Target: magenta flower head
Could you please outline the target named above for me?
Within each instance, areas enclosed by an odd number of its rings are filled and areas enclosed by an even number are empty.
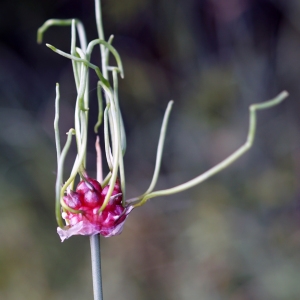
[[[62,241],[74,235],[91,235],[100,234],[106,237],[114,236],[121,233],[126,219],[135,206],[143,205],[148,199],[153,197],[152,193],[158,178],[164,141],[167,124],[173,101],[170,101],[164,118],[159,141],[157,157],[153,179],[150,186],[146,192],[140,196],[129,200],[125,200],[125,173],[123,160],[126,150],[126,136],[119,104],[118,91],[118,77],[124,78],[123,66],[119,54],[112,45],[113,35],[106,41],[103,36],[87,44],[84,28],[79,20],[61,20],[53,19],[46,22],[38,31],[38,43],[42,41],[44,32],[51,26],[71,26],[71,53],[66,53],[53,46],[46,44],[53,51],[67,58],[71,59],[77,92],[74,111],[74,128],[69,129],[65,146],[61,150],[59,126],[59,103],[60,99],[59,84],[56,85],[56,93],[54,126],[57,154],[56,205],[56,217],[58,225],[58,233]],[[89,177],[85,170],[87,148],[89,101],[89,87],[88,76],[89,70],[95,71],[99,79],[97,86],[98,110],[98,120],[94,128],[96,134],[103,122],[104,128],[104,145],[106,160],[109,171],[103,180],[102,172],[101,147],[98,139],[96,144],[97,160],[97,180]],[[70,147],[73,134],[76,138],[77,152],[70,175],[66,181],[63,180],[65,159]],[[101,59],[101,68],[89,62],[95,45],[100,45]],[[114,57],[116,62],[115,66],[111,65],[110,54]],[[78,174],[80,178],[79,183],[75,184]],[[76,36],[79,36],[79,45],[76,40]]]
[[[100,211],[110,186],[108,185],[103,189],[98,181],[89,177],[86,177],[77,184],[76,192],[69,190],[63,199],[65,203],[69,208],[79,210],[75,212],[66,210],[61,215],[68,225],[63,228],[58,227],[58,233],[62,241],[74,235],[89,235],[100,234],[105,237],[109,237],[120,234],[123,229],[125,221],[128,215],[132,211],[133,206],[122,207],[122,192],[118,179],[115,184],[112,195],[108,203],[104,209]]]
[[[62,241],[74,235],[91,235],[100,234],[105,237],[113,236],[121,233],[127,216],[133,210],[133,205],[125,203],[125,176],[123,159],[126,149],[126,137],[118,101],[118,75],[124,76],[122,63],[119,54],[112,45],[112,38],[107,42],[102,39],[93,40],[87,45],[84,29],[80,21],[74,19],[70,21],[52,20],[47,21],[38,31],[38,39],[41,43],[45,29],[53,25],[71,25],[72,32],[71,49],[70,55],[50,45],[46,45],[55,52],[72,60],[74,76],[78,94],[75,104],[74,130],[72,127],[67,134],[67,141],[61,150],[59,127],[59,106],[60,96],[58,83],[56,87],[55,116],[54,122],[57,156],[56,203],[56,218],[59,226],[57,230]],[[102,158],[100,144],[98,138],[96,143],[97,161],[97,180],[88,176],[85,170],[87,148],[89,101],[89,92],[88,73],[90,69],[95,70],[99,80],[97,87],[97,94],[99,107],[98,120],[94,128],[96,134],[100,125],[104,122],[104,145],[107,163],[109,171],[105,178],[102,177]],[[77,152],[69,179],[64,182],[63,177],[65,159],[70,147],[73,134],[76,138]],[[89,62],[93,49],[96,44],[101,45],[102,65],[102,70],[97,66]],[[117,62],[116,66],[108,66],[109,54],[112,54]],[[76,44],[76,34],[79,35],[80,46]],[[79,174],[80,178],[79,183],[75,183]],[[103,103],[105,108],[103,113]],[[103,100],[104,94],[105,104]]]

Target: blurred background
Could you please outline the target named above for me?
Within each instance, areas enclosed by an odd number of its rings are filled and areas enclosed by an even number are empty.
[[[227,169],[195,188],[173,196],[153,199],[130,215],[120,236],[102,240],[103,287],[105,299],[224,300],[300,300],[300,195],[298,182],[300,173],[300,101],[300,2],[296,0],[188,0],[184,1],[156,0],[103,0],[103,15],[106,38],[111,34],[115,35],[114,45],[122,56],[126,78],[120,82],[120,103],[128,136],[128,146],[125,159],[128,198],[142,194],[152,179],[159,132],[165,108],[170,99],[175,100],[168,130],[160,179],[157,188],[167,188],[186,181],[214,166],[244,143],[248,128],[248,105],[272,98],[285,88],[291,96],[276,108],[259,112],[257,136],[253,148]],[[93,1],[65,0],[56,1],[18,0],[2,0],[0,4],[0,245],[0,299],[12,300],[25,299],[37,300],[92,299],[92,289],[89,242],[87,237],[78,236],[61,243],[57,234],[54,212],[54,193],[56,158],[53,130],[55,83],[59,81],[61,88],[61,133],[73,126],[73,108],[76,96],[70,61],[54,53],[43,45],[36,45],[36,30],[49,18],[79,18],[84,22],[89,41],[96,38]],[[97,116],[95,74],[91,72],[90,98],[91,104],[88,168],[90,176],[96,176],[93,126]],[[45,35],[44,41],[66,51],[70,49],[70,28],[52,27]],[[73,147],[68,157],[66,171],[70,170],[76,151]],[[93,63],[100,65],[99,51],[95,49],[92,59]]]

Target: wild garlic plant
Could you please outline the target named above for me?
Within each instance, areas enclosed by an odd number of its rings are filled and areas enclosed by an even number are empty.
[[[96,23],[98,34],[98,38],[87,43],[84,25],[77,19],[51,19],[45,22],[38,30],[38,43],[42,42],[45,31],[54,26],[71,26],[71,42],[70,53],[66,53],[51,45],[45,44],[54,52],[71,60],[72,64],[77,94],[74,110],[74,127],[68,131],[65,145],[61,149],[59,126],[59,106],[60,98],[59,83],[56,84],[55,117],[54,123],[57,157],[57,175],[55,191],[56,202],[55,209],[58,226],[58,232],[62,241],[73,235],[84,235],[95,236],[100,234],[107,237],[121,233],[125,220],[133,208],[143,205],[151,198],[178,193],[197,185],[227,167],[245,153],[253,144],[256,128],[256,111],[269,108],[278,104],[287,97],[288,93],[284,91],[272,100],[250,106],[250,118],[248,135],[245,143],[226,159],[201,175],[185,183],[164,190],[154,191],[159,175],[167,127],[173,101],[169,101],[162,123],[158,144],[153,177],[149,187],[142,195],[126,200],[125,196],[126,188],[125,174],[123,158],[126,151],[126,136],[119,104],[118,89],[118,83],[119,77],[124,78],[124,72],[121,59],[116,49],[112,46],[113,36],[106,40],[103,31],[100,0],[95,0]],[[104,131],[104,148],[106,160],[109,171],[103,179],[102,173],[101,150],[98,137],[96,142],[97,162],[97,179],[90,178],[87,173],[86,168],[89,104],[89,71],[95,72],[98,77],[97,91],[98,105],[98,120],[94,128],[96,135],[101,125]],[[78,152],[68,179],[63,178],[65,161],[74,135]],[[91,62],[91,55],[95,47],[100,45],[101,67]],[[98,285],[98,292],[94,290],[95,299],[101,299]],[[110,64],[110,55],[114,57],[115,65]],[[101,253],[96,251],[94,257]],[[77,34],[79,38],[79,46],[77,42]],[[97,240],[93,245],[97,248]],[[94,286],[101,283],[94,282]],[[76,184],[79,175],[80,181]]]

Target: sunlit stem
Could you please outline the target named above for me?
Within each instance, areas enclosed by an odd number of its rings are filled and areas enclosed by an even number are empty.
[[[97,136],[95,146],[96,151],[97,155],[97,165],[96,163],[97,169],[97,180],[98,182],[102,182],[103,180],[103,175],[102,168],[103,170],[102,163],[102,155],[101,151],[100,140],[99,136]]]
[[[120,75],[123,79],[124,75],[124,74],[122,62],[120,56],[115,48],[109,43],[101,39],[95,39],[88,44],[87,50],[87,54],[89,54],[90,55],[94,47],[94,46],[98,44],[103,45],[104,49],[106,48],[112,53],[115,58],[120,72]],[[103,75],[106,79],[107,79],[104,74],[104,72],[102,69]],[[105,56],[105,51],[104,53],[104,58]]]
[[[94,132],[97,133],[98,131],[99,126],[102,124],[103,114],[103,105],[102,92],[101,85],[97,84],[97,91],[98,109],[98,118],[97,122],[94,127]]]
[[[71,55],[76,56],[76,32],[75,25],[76,27],[75,19],[72,20],[71,35]],[[74,60],[72,60],[72,64],[74,77],[76,86],[77,93],[78,92],[79,86],[80,82],[79,84],[80,77],[79,79],[80,71],[80,64]]]
[[[84,152],[82,160],[79,166],[85,167],[86,161],[87,136],[88,128],[88,110],[89,104],[88,91],[89,79],[88,81],[89,75],[89,70],[87,66],[83,65],[81,67],[82,74],[81,75],[79,90],[76,102],[77,110],[78,114],[74,117],[76,118],[77,117],[80,123],[81,130],[80,134],[81,146],[80,150],[78,147],[78,152]]]
[[[51,27],[54,26],[70,26],[72,23],[73,19],[49,19],[38,29],[37,36],[37,41],[39,44],[42,43],[44,33]],[[77,28],[80,40],[81,46],[85,46],[83,47],[86,48],[86,43],[85,32],[83,24],[77,19],[74,19],[77,26]]]
[[[110,171],[103,180],[101,185],[102,187],[102,188],[106,186],[109,182],[111,178],[112,173]]]
[[[117,124],[116,113],[116,109],[114,103],[114,96],[110,88],[106,84],[106,86],[100,81],[99,83],[102,87],[105,93],[106,104],[110,103],[110,107],[108,112],[109,118],[110,128],[110,132],[112,140],[113,152],[113,167],[112,174],[110,180],[110,186],[107,193],[103,204],[99,210],[100,213],[106,206],[112,194],[116,180],[118,172],[119,146],[119,139],[118,141],[119,133],[119,129]],[[122,77],[123,75],[123,69],[121,61],[119,56],[116,50],[108,43],[104,41],[104,34],[103,30],[101,8],[101,4],[100,0],[95,0],[95,4],[96,20],[97,28],[99,39],[93,41],[89,44],[88,49],[93,48],[96,44],[100,44],[100,48],[102,64],[102,72],[105,79],[108,79],[107,64],[106,58],[105,47],[109,49],[115,57]],[[108,147],[106,144],[106,150]]]
[[[75,129],[77,134],[76,136],[78,147],[78,152],[84,151],[84,155],[82,159],[81,163],[83,167],[85,166],[86,154],[87,133],[88,115],[87,111],[89,103],[87,89],[88,91],[88,81],[89,75],[88,77],[89,71],[88,66],[81,64],[80,81],[76,102],[75,117]],[[91,55],[85,54],[80,48],[78,52],[81,58],[89,61]],[[80,130],[77,130],[76,126],[80,126]]]
[[[101,253],[100,248],[101,250],[100,243],[100,236],[101,235],[98,234],[90,236],[91,260],[92,268],[93,287],[94,299],[95,300],[102,300],[103,298],[102,280],[101,269]]]
[[[75,130],[71,128],[67,134],[68,135],[66,143],[61,153],[60,157],[58,161],[58,165],[56,183],[55,192],[56,190],[56,205],[55,209],[56,213],[56,217],[58,225],[62,228],[64,226],[63,221],[61,215],[60,203],[61,195],[61,189],[63,174],[65,157],[69,149],[71,144],[72,136],[73,135],[75,134]]]
[[[92,264],[92,268],[93,288],[94,300],[103,300],[102,278],[101,269],[101,262],[100,239],[100,235],[98,234],[90,237],[91,259]],[[95,0],[95,7],[96,21],[98,33],[100,39],[104,40],[104,35],[102,23],[101,4],[100,0]],[[104,46],[100,46],[101,50],[102,68],[103,76],[107,81],[108,76],[106,68],[104,53],[105,51]],[[102,171],[102,162],[100,167],[97,162],[97,180],[101,183],[103,178]],[[101,149],[98,143],[96,147],[97,155],[97,161],[102,158],[101,153]],[[109,87],[109,83],[107,86]]]
[[[63,195],[68,186],[73,182],[84,160],[86,153],[86,148],[82,146],[78,152],[78,154],[74,164],[73,167],[72,171],[68,180],[66,181],[61,190],[61,194]],[[86,134],[83,136],[82,145],[86,145],[87,139],[87,134]],[[86,126],[85,121],[87,121],[83,119],[81,120],[85,122],[82,125],[82,131],[83,129],[86,133]]]
[[[119,157],[118,166],[119,164],[120,181],[122,193],[122,202],[124,207],[125,205],[126,188],[125,183],[125,176],[122,146],[122,142],[121,133],[125,134],[124,126],[122,121],[119,107],[118,94],[118,70],[114,69],[112,73],[113,73],[113,82],[114,98],[116,109],[116,116],[117,126],[119,130],[117,132],[118,135],[117,138],[119,142],[118,145],[119,149],[118,150]],[[126,146],[126,138],[125,140],[125,148]],[[124,152],[125,154],[125,150],[124,148]]]
[[[91,252],[92,268],[93,288],[94,296],[94,300],[102,300],[103,298],[102,282],[101,269],[101,263],[100,240],[100,235],[98,234],[90,236],[90,244]],[[102,168],[102,160],[101,149],[99,140],[98,136],[96,142],[95,148],[96,146],[97,158],[97,179],[98,183],[103,181]]]
[[[164,117],[162,125],[158,144],[156,160],[155,168],[152,180],[150,185],[146,192],[140,197],[139,196],[140,199],[144,197],[144,195],[148,194],[153,191],[157,182],[160,170],[162,157],[165,139],[167,128],[169,118],[173,103],[173,101],[170,101],[167,107]]]
[[[254,140],[256,128],[256,111],[266,109],[274,106],[278,104],[284,100],[288,95],[288,94],[285,90],[275,98],[269,101],[263,103],[255,104],[251,105],[249,109],[250,116],[248,136],[246,141],[240,148],[227,158],[220,163],[215,166],[201,175],[185,183],[172,188],[153,192],[146,195],[142,198],[142,200],[134,205],[135,207],[143,205],[145,202],[151,198],[169,195],[181,192],[197,185],[226,168],[251,148]],[[128,202],[131,203],[130,199]]]
[[[99,210],[100,213],[105,208],[109,201],[112,194],[117,177],[118,173],[119,166],[120,138],[120,133],[118,123],[118,116],[116,111],[116,107],[114,102],[113,95],[110,89],[109,89],[100,82],[99,82],[104,90],[108,99],[110,104],[110,108],[109,109],[111,113],[112,123],[111,131],[113,144],[113,166],[112,175],[110,181],[110,185],[103,203]]]
[[[107,163],[110,170],[111,172],[113,168],[112,159],[111,161],[110,146],[109,136],[108,119],[108,111],[110,106],[109,102],[105,109],[104,114],[104,133],[105,147],[105,151]]]
[[[61,152],[60,138],[59,127],[59,106],[60,96],[59,85],[60,84],[56,83],[56,90],[55,109],[55,113],[54,124],[55,140],[56,144],[57,160],[57,164],[58,164]]]
[[[119,124],[120,132],[120,136],[121,148],[123,156],[125,155],[127,144],[126,139],[126,135],[123,120],[121,112],[119,105],[118,90],[118,76],[119,72],[118,68],[114,67],[111,68],[109,67],[112,72],[113,76],[113,82],[114,98],[117,112],[119,116],[118,120]]]
[[[88,110],[88,103],[87,98],[86,91],[88,88],[88,72],[89,70],[87,65],[83,63],[81,65],[80,79],[80,83],[78,91],[77,100],[76,100],[78,103],[81,111],[86,111]],[[84,61],[89,61],[90,57],[90,55],[83,53],[85,52],[78,48],[77,47],[77,52]]]
[[[75,214],[84,213],[84,211],[80,210],[76,210],[69,207],[64,201],[63,196],[61,196],[60,203],[64,211],[68,211]]]
[[[97,30],[99,38],[99,39],[104,40],[105,40],[103,26],[102,22],[102,18],[101,1],[99,0],[95,0],[95,13]],[[103,75],[107,80],[108,76],[107,68],[105,53],[105,49],[104,45],[100,45],[101,58],[102,64],[102,69]]]
[[[107,69],[108,71],[109,69],[108,65],[109,63],[109,49],[105,49],[105,62]],[[112,34],[109,38],[108,43],[109,44],[111,45],[114,38],[114,37]]]
[[[97,300],[102,300],[103,298],[102,284],[101,267],[101,263],[100,240],[100,234],[96,234],[91,236],[90,237],[91,256],[92,262],[92,271],[93,283],[94,299]],[[97,158],[97,178],[98,182],[102,182],[103,180],[102,167],[102,159],[100,143],[99,137],[97,137],[96,143],[95,148],[96,146]]]
[[[90,63],[88,60],[84,59],[78,57],[64,52],[58,49],[52,45],[48,44],[46,44],[46,46],[56,53],[63,56],[67,58],[75,61],[84,63],[84,64],[93,69],[94,69],[97,75],[103,84],[105,84],[109,89],[110,85],[109,82],[104,78],[99,68],[95,65]],[[77,47],[75,51],[80,52],[80,48]]]

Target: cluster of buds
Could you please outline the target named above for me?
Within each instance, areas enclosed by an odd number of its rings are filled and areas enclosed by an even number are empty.
[[[124,223],[128,215],[133,208],[132,206],[123,207],[122,202],[122,193],[119,180],[116,181],[112,194],[108,203],[101,212],[101,208],[110,186],[108,185],[103,188],[97,180],[89,177],[85,174],[82,181],[79,182],[77,186],[76,191],[68,190],[66,195],[62,198],[64,202],[70,210],[64,210],[62,216],[68,225],[63,229],[59,227],[58,232],[62,241],[73,235],[87,235],[100,234],[105,237],[108,237],[120,234],[123,229]]]

